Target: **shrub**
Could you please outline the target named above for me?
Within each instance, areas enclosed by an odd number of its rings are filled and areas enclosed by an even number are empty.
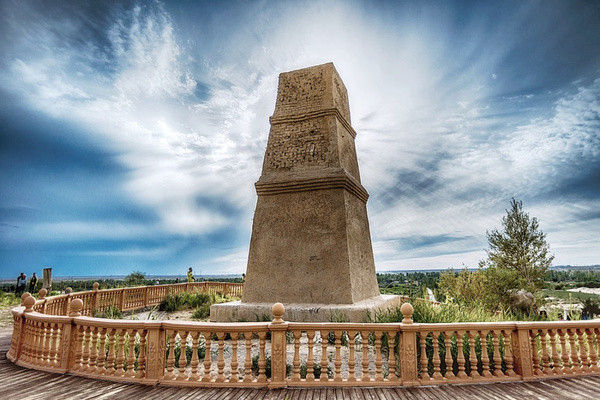
[[[116,306],[112,305],[109,305],[104,311],[94,310],[92,310],[92,316],[97,318],[118,319],[123,319],[123,315],[121,310]]]
[[[202,319],[207,318],[210,314],[210,308],[211,304],[209,303],[205,303],[196,308],[196,309],[192,315],[193,320],[194,319]]]
[[[215,296],[207,293],[182,293],[175,295],[168,294],[159,305],[159,310],[163,311],[172,312],[187,309],[199,308],[207,305],[209,306],[215,302]]]

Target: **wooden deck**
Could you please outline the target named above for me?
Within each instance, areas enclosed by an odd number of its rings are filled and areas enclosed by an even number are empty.
[[[531,382],[500,383],[484,385],[468,385],[404,388],[285,389],[279,390],[188,388],[160,387],[149,387],[133,384],[116,383],[58,374],[40,372],[19,367],[7,360],[6,355],[9,346],[12,329],[2,328],[0,332],[0,392],[3,396],[1,400],[17,399],[145,399],[176,399],[180,400],[197,399],[223,400],[232,399],[258,400],[263,399],[298,400],[329,400],[333,399],[346,400],[438,399],[442,400],[465,399],[546,399],[550,400],[569,399],[599,399],[598,391],[600,387],[600,376],[568,378]]]

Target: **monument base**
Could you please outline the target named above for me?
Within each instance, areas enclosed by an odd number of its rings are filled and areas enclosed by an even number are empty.
[[[390,309],[399,308],[403,302],[403,297],[394,295],[381,295],[352,304],[314,304],[284,303],[285,309],[284,320],[291,322],[351,322],[360,323],[367,322],[369,314]],[[272,321],[271,309],[274,303],[243,303],[239,301],[231,302],[212,305],[210,309],[210,321],[215,322],[233,322],[244,321],[248,322],[265,321]]]

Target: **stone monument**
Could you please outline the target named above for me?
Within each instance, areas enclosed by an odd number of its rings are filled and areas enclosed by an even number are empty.
[[[271,127],[260,180],[255,184],[258,197],[253,223],[247,269],[242,301],[211,306],[211,320],[220,321],[254,320],[270,313],[272,305],[277,302],[285,304],[287,321],[316,321],[345,320],[364,323],[367,309],[401,305],[398,296],[380,296],[376,276],[366,206],[368,193],[361,184],[354,140],[356,133],[351,126],[347,91],[333,64],[329,63],[280,74],[275,111],[270,119]]]

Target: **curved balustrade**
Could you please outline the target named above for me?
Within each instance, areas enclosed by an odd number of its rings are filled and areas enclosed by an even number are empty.
[[[599,356],[600,320],[581,321],[426,324],[417,324],[412,321],[412,306],[406,302],[401,308],[405,319],[400,323],[296,323],[283,321],[284,307],[278,303],[273,307],[274,321],[261,323],[206,323],[186,321],[146,321],[112,320],[81,316],[92,311],[83,301],[94,302],[96,308],[118,303],[125,309],[132,309],[143,304],[156,304],[159,298],[174,292],[162,285],[145,288],[117,289],[76,294],[77,298],[61,296],[39,300],[25,294],[22,306],[13,309],[14,329],[8,359],[24,367],[112,380],[178,386],[250,387],[365,386],[408,386],[463,383],[498,382],[600,374]],[[211,290],[211,283],[202,283],[192,286],[198,290]],[[57,312],[69,308],[69,315],[52,315],[47,311]],[[226,287],[214,285],[212,290],[222,291]],[[175,288],[180,291],[186,283]]]
[[[75,299],[81,299],[84,305],[81,311],[82,315],[93,315],[94,311],[101,312],[110,307],[116,307],[123,311],[129,311],[157,305],[169,294],[174,295],[184,293],[206,292],[213,294],[230,295],[236,297],[241,297],[243,289],[243,283],[215,282],[191,282],[150,286],[120,288],[114,289],[99,290],[98,283],[94,283],[94,290],[54,296],[46,298],[46,289],[41,289],[40,295],[33,308],[37,312],[50,315],[69,315],[69,303]]]

